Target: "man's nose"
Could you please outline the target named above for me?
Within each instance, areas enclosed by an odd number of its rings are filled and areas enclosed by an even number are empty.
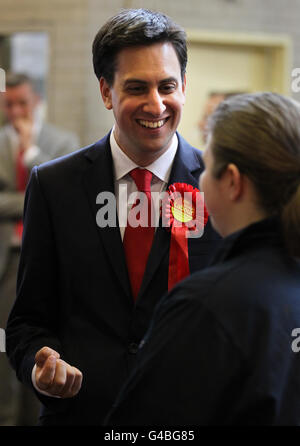
[[[164,112],[166,110],[166,106],[165,106],[163,97],[160,95],[159,91],[155,90],[151,90],[147,96],[147,100],[143,108],[143,111],[152,115],[156,117],[160,117]]]

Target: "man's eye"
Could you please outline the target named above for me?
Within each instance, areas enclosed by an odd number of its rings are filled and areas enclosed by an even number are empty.
[[[134,94],[138,94],[143,92],[144,91],[144,87],[140,86],[130,86],[132,87],[128,87],[127,91]]]
[[[167,93],[172,92],[176,89],[176,85],[174,84],[165,84],[161,86],[161,89],[162,91]]]

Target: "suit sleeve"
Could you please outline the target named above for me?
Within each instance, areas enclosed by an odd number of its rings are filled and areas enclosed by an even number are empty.
[[[8,320],[6,331],[6,348],[11,364],[15,368],[18,378],[32,387],[31,374],[34,363],[34,358],[37,351],[44,346],[48,346],[62,354],[61,347],[58,337],[59,305],[58,277],[56,253],[49,209],[39,181],[38,168],[33,168],[25,199],[23,241],[17,283],[17,297]]]
[[[56,142],[53,141],[53,147],[51,147],[51,152],[47,153],[47,151],[41,149],[40,147],[36,146],[36,152],[34,156],[28,159],[26,163],[29,168],[33,168],[35,165],[39,165],[46,162],[54,159],[68,154],[74,151],[80,147],[80,144],[77,136],[66,132],[63,137],[58,138]]]
[[[144,340],[144,345],[140,349],[138,360],[138,365],[121,391],[110,414],[105,421],[107,425],[149,425],[166,426],[223,424],[228,420],[230,403],[234,400],[242,365],[241,356],[216,320],[212,314],[194,300],[189,298],[188,293],[184,288],[171,293],[156,310],[152,324]]]
[[[22,192],[18,192],[0,191],[0,221],[10,221],[14,219],[16,220],[21,218],[23,213],[24,197],[25,194]]]

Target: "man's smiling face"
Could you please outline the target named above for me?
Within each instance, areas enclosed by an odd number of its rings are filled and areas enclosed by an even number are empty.
[[[180,120],[185,98],[185,79],[182,83],[180,64],[173,46],[169,43],[158,43],[147,46],[127,47],[118,53],[113,85],[110,87],[104,79],[100,78],[100,88],[106,109],[112,109],[115,117],[115,138],[120,147],[133,161],[142,166],[148,165],[165,152],[169,147]]]

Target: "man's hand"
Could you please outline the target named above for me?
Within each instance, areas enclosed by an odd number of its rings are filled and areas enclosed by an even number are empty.
[[[69,398],[75,396],[80,390],[82,382],[82,373],[76,368],[71,366],[67,363],[60,359],[60,355],[54,350],[48,347],[44,347],[38,351],[35,357],[36,363],[36,372],[35,376],[36,380],[36,384],[38,388],[54,396],[59,396],[62,398]]]
[[[15,129],[19,135],[19,141],[21,149],[25,151],[29,149],[33,144],[33,119],[31,118],[19,118],[14,120],[13,125]]]

